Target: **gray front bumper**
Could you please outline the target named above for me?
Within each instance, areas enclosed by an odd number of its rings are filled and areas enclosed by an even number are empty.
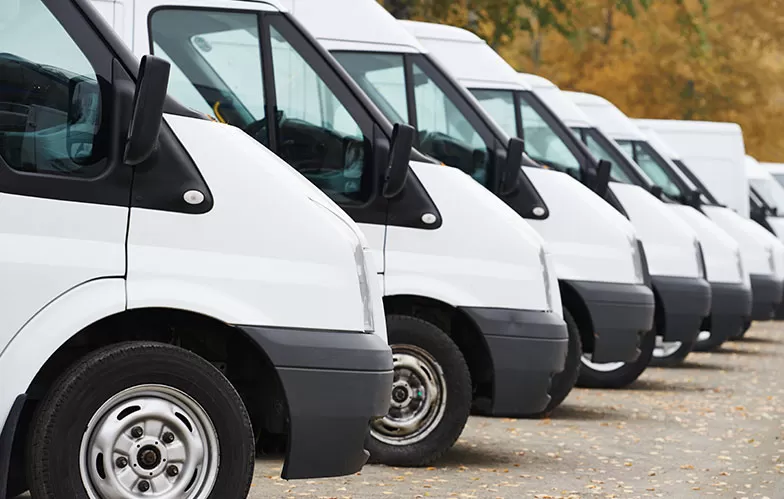
[[[482,332],[490,352],[493,368],[493,395],[491,400],[475,407],[477,411],[488,415],[517,417],[538,413],[545,409],[550,401],[549,389],[553,376],[564,369],[568,345],[567,327],[563,319],[550,312],[506,309],[464,307],[463,311],[473,320]]]

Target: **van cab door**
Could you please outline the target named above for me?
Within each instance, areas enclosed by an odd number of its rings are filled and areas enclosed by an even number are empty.
[[[126,270],[125,240],[128,222],[132,169],[122,164],[119,143],[113,88],[113,57],[83,17],[73,15],[73,4],[59,0],[22,0],[5,4],[0,20],[0,249],[0,354],[28,320],[53,300],[86,282],[113,277],[123,280]],[[124,302],[124,287],[119,285],[117,301]]]

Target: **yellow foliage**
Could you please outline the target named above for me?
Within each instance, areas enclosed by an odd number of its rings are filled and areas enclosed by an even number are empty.
[[[569,40],[554,32],[535,31],[516,36],[513,43],[501,49],[501,54],[516,68],[545,76],[563,88],[594,93],[607,97],[631,117],[713,120],[737,122],[743,127],[747,152],[764,161],[784,162],[784,133],[779,125],[784,114],[784,0],[713,0],[706,16],[695,2],[652,2],[651,7],[634,18],[609,10],[607,0],[584,0],[574,35]],[[687,26],[685,19],[697,20],[695,25]]]

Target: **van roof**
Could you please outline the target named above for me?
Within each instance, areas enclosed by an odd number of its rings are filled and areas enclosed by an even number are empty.
[[[653,119],[642,119],[640,124],[646,124],[659,130],[686,131],[694,131],[703,134],[730,134],[735,135],[742,132],[741,128],[737,123],[701,121],[677,120]]]
[[[531,90],[529,86],[521,82],[515,70],[483,40],[468,30],[452,26],[414,21],[398,21],[401,25],[417,39],[444,67],[448,72],[464,86],[471,89]]]
[[[748,178],[763,179],[767,178],[770,173],[765,169],[762,166],[755,158],[749,155],[745,155],[745,163],[746,173]]]
[[[568,91],[564,93],[582,110],[591,118],[598,128],[602,130],[609,137],[616,140],[638,140],[645,141],[646,137],[633,121],[630,119],[619,109],[611,102],[604,98],[597,95],[581,92],[574,92]]]
[[[759,164],[766,168],[773,174],[784,174],[784,163],[776,163],[764,162]]]
[[[262,3],[267,4],[275,8],[280,11],[285,12],[290,11],[290,7],[291,3],[296,0],[240,0],[243,1],[247,1],[257,3]]]
[[[425,53],[425,49],[384,7],[374,0],[284,0],[290,3],[292,13],[327,50],[350,50],[374,52],[388,52]]]

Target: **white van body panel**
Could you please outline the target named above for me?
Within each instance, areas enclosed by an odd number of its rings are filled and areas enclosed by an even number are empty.
[[[175,213],[132,209],[128,242],[128,308],[165,305],[199,311],[229,324],[267,324],[319,329],[363,331],[361,300],[347,301],[345,296],[359,296],[359,283],[355,273],[346,272],[346,268],[355,267],[352,244],[361,246],[361,241],[348,223],[316,203],[303,207],[302,183],[290,172],[292,168],[239,129],[205,120],[166,116],[166,120],[190,154],[216,199],[213,210],[197,217]],[[233,144],[231,149],[212,147],[216,141]],[[254,218],[253,213],[276,213],[274,217]],[[226,175],[227,164],[237,171],[235,175]],[[236,219],[236,213],[247,213],[247,219]],[[346,235],[336,239],[335,232]],[[173,292],[181,286],[183,293]]]
[[[703,209],[707,216],[729,234],[734,237],[740,247],[744,267],[749,274],[773,274],[770,262],[770,246],[756,229],[758,225],[750,220],[741,217],[733,211],[723,207],[706,205]]]
[[[680,154],[681,158],[719,201],[746,218],[750,216],[749,194],[748,181],[743,167],[745,154],[742,132],[739,126],[733,123],[723,123],[669,120],[640,120],[642,124],[654,130],[665,141]]]
[[[42,309],[30,316],[28,321],[18,330],[14,330],[8,343],[3,343],[4,348],[0,350],[0,391],[0,421],[4,421],[16,396],[25,393],[40,369],[53,354],[74,335],[86,327],[104,318],[124,311],[126,304],[126,288],[124,279],[120,276],[113,278],[101,278],[82,283],[67,290],[47,303]]]
[[[738,263],[740,256],[740,246],[734,238],[717,224],[706,216],[692,207],[678,204],[665,204],[668,208],[675,212],[680,218],[690,225],[697,235],[703,250],[707,277],[710,282],[737,283],[744,281],[744,273]]]
[[[524,73],[519,73],[518,75],[521,81],[530,86],[535,94],[570,128],[576,127],[585,128],[594,126],[592,119],[587,116],[584,112],[553,83],[545,78],[536,75]]]
[[[708,280],[712,282],[741,282],[744,278],[738,267],[738,244],[721,228],[692,207],[668,203],[664,203],[666,207],[672,210],[694,230],[702,247]],[[612,103],[601,97],[586,93],[564,92],[582,111],[586,113],[603,132],[613,140],[627,140],[647,143],[658,151],[657,144],[649,139],[648,135]],[[667,151],[659,151],[667,161]],[[672,165],[673,170],[680,171],[676,166]]]
[[[517,214],[462,171],[433,164],[412,162],[413,169],[442,213],[448,213],[439,229],[430,231],[390,226],[387,231],[385,286],[387,296],[410,294],[433,297],[453,306],[469,306],[548,310],[548,306],[539,254],[542,241],[538,234]]]
[[[636,230],[638,236],[644,246],[651,275],[694,277],[701,276],[695,248],[696,237],[693,229],[672,211],[667,209],[664,204],[639,186],[613,182],[609,187],[623,206]]]
[[[544,199],[557,199],[558,203],[548,203],[549,217],[543,220],[529,220],[530,225],[538,231],[547,243],[548,251],[552,254],[556,267],[556,273],[560,279],[638,284],[631,253],[632,245],[636,244],[637,235],[630,221],[578,181],[565,173],[535,168],[526,168],[526,174]]]

